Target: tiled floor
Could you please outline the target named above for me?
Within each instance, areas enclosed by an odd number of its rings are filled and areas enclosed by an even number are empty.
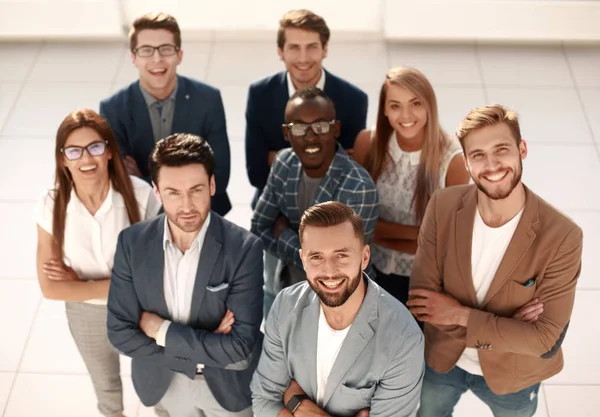
[[[375,121],[378,92],[387,67],[403,64],[419,67],[431,79],[438,96],[440,120],[450,132],[470,108],[493,101],[511,105],[521,114],[523,135],[529,142],[529,155],[524,166],[524,180],[532,189],[571,216],[585,229],[584,262],[571,327],[564,346],[566,363],[563,372],[545,383],[537,416],[562,417],[597,416],[600,405],[600,323],[595,319],[600,301],[600,278],[593,273],[600,270],[600,75],[600,47],[577,47],[573,46],[531,47],[466,45],[387,45],[383,43],[334,43],[330,45],[326,68],[362,87],[370,97],[369,125]],[[0,269],[0,316],[5,318],[0,353],[0,412],[4,417],[55,416],[97,416],[92,385],[68,331],[62,303],[42,300],[35,276],[35,227],[32,216],[34,203],[39,193],[53,181],[53,136],[60,121],[69,111],[82,106],[97,109],[99,100],[136,77],[123,44],[0,44],[0,149],[4,161],[0,166],[0,218],[2,265]],[[252,194],[244,168],[244,113],[248,82],[283,68],[271,42],[185,43],[181,73],[210,82],[221,89],[226,109],[234,169],[229,188],[235,207],[227,217],[243,226],[248,226],[251,214],[249,207]],[[152,411],[140,405],[129,379],[129,359],[122,359],[127,416],[152,416]],[[491,414],[473,395],[465,395],[454,414],[459,417],[485,417]]]

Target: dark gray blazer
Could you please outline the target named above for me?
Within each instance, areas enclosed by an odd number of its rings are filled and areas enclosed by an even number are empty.
[[[419,401],[425,367],[424,356],[424,337],[416,322],[404,305],[367,277],[367,290],[364,300],[343,343],[329,376],[326,387],[323,408],[330,415],[338,417],[355,416],[361,409],[370,408],[370,417],[411,417],[415,415]],[[284,406],[282,399],[291,379],[295,380],[314,402],[317,396],[317,342],[320,300],[306,281],[280,291],[267,318],[262,356],[252,382],[253,408],[255,417],[277,417]]]
[[[191,379],[195,378],[197,364],[204,364],[204,376],[213,394],[222,407],[233,412],[243,410],[251,405],[250,383],[260,355],[263,337],[260,328],[263,312],[263,244],[255,236],[212,212],[210,222],[200,256],[191,308],[189,325],[171,323],[166,336],[166,347],[160,347],[140,330],[139,321],[143,311],[153,312],[164,318],[169,319],[163,286],[164,253],[163,249],[164,215],[133,225],[119,234],[108,300],[108,338],[119,351],[132,358],[132,375],[135,388],[143,404],[150,407],[160,401],[170,384],[174,372],[183,373]],[[229,335],[213,334],[228,308],[235,314],[235,323]]]

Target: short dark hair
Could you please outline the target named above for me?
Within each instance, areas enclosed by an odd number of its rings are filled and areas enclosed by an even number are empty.
[[[150,12],[140,17],[135,20],[129,33],[130,51],[134,53],[137,46],[137,36],[140,31],[148,29],[153,30],[164,29],[172,33],[174,37],[175,46],[179,49],[181,48],[181,32],[177,21],[173,16],[166,13],[158,12]]]
[[[151,180],[158,185],[158,174],[161,167],[165,166],[172,167],[176,167],[194,164],[199,164],[203,165],[209,178],[213,176],[214,172],[214,154],[212,149],[206,141],[197,135],[184,133],[177,133],[160,140],[156,145],[150,156],[149,165]]]
[[[305,211],[301,218],[299,229],[299,238],[301,243],[303,239],[303,233],[306,226],[321,227],[329,227],[334,226],[348,222],[352,224],[356,237],[360,239],[364,244],[365,240],[364,225],[362,218],[350,207],[340,202],[334,201],[329,201],[314,205]]]
[[[286,41],[285,36],[285,29],[290,28],[295,28],[318,33],[323,47],[328,44],[330,37],[330,31],[324,19],[320,16],[306,9],[302,9],[300,10],[292,10],[286,13],[281,19],[279,23],[279,28],[277,34],[277,43],[279,48],[283,50]]]

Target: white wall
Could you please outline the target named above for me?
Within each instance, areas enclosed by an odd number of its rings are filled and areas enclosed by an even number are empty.
[[[324,16],[336,39],[350,36],[371,39],[375,37],[398,40],[518,40],[536,41],[547,40],[600,41],[600,0],[581,1],[531,0],[0,0],[0,39],[87,39],[91,38],[122,39],[124,30],[134,18],[152,9],[167,11],[175,15],[179,21],[186,38],[236,35],[238,31],[245,31],[246,36],[272,39],[280,17],[284,12],[293,8],[308,8]]]

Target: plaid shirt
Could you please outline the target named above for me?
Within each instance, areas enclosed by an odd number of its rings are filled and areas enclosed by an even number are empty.
[[[302,168],[300,160],[290,147],[279,152],[274,162],[265,187],[255,209],[252,220],[251,231],[260,238],[268,251],[287,263],[293,263],[302,268],[299,252],[300,246],[298,232],[301,215],[298,206],[298,190],[302,172]],[[371,241],[378,218],[378,197],[376,187],[367,171],[350,158],[338,143],[337,152],[327,172],[319,186],[314,204],[330,201],[337,201],[347,205],[363,218],[366,242]],[[280,213],[286,216],[290,225],[276,240],[273,234],[273,224]]]

